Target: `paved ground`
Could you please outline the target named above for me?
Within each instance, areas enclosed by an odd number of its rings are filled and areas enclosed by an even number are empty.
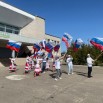
[[[93,77],[91,78],[87,78],[87,67],[85,66],[74,66],[74,74],[69,76],[67,74],[67,68],[65,65],[61,67],[63,71],[62,78],[61,80],[55,81],[53,77],[55,77],[55,73],[53,73],[50,71],[49,71],[44,74],[40,74],[42,75],[34,78],[33,75],[33,71],[29,72],[31,73],[26,75],[23,74],[24,70],[24,68],[23,66],[19,67],[19,66],[17,67],[18,69],[16,73],[9,73],[8,68],[0,68],[0,103],[103,103],[103,67],[93,67],[93,73],[92,71]],[[5,77],[11,76],[12,75],[23,75],[23,78],[25,79],[19,80],[10,80]]]

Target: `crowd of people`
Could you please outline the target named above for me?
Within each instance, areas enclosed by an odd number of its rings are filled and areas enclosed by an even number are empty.
[[[50,64],[51,64],[49,59],[45,54],[42,56],[38,56],[35,58],[34,59],[34,55],[30,56],[27,56],[25,65],[25,69],[24,70],[25,74],[28,74],[32,69],[34,72],[34,77],[38,76],[42,73],[44,73],[49,70],[50,70]],[[52,72],[56,71],[56,75],[55,80],[57,81],[58,79],[62,79],[61,77],[62,73],[61,68],[61,60],[65,58],[66,58],[66,60],[68,67],[67,69],[68,75],[73,74],[74,74],[73,71],[73,64],[72,60],[73,62],[73,57],[70,55],[65,55],[61,57],[57,56],[56,55],[54,59],[53,57],[51,68]],[[92,65],[94,61],[90,56],[90,54],[87,54],[87,58],[88,72],[88,78],[92,77],[91,75],[92,69]],[[9,68],[10,72],[14,72],[16,71],[16,67],[15,60],[13,57],[11,60],[11,63]]]

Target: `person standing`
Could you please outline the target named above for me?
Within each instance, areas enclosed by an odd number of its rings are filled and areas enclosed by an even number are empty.
[[[94,61],[91,57],[90,54],[87,54],[87,60],[88,72],[88,78],[92,77],[91,74],[92,70],[92,66]]]
[[[46,58],[45,53],[42,60],[42,73],[45,73],[46,65]]]
[[[30,59],[29,58],[31,57],[27,56],[25,66],[25,74],[28,73],[29,73],[30,69],[31,71],[29,61]]]
[[[40,65],[39,61],[37,61],[34,71],[34,77],[37,77],[35,76],[40,75],[41,71]]]
[[[14,72],[16,71],[16,67],[15,60],[14,58],[11,58],[11,63],[9,67],[9,71]]]
[[[47,72],[50,68],[49,58],[46,58],[46,70]]]
[[[68,55],[67,59],[68,69],[68,75],[73,74],[73,65],[72,61],[73,59],[71,55]]]
[[[64,56],[60,58],[58,57],[56,57],[55,62],[55,67],[57,74],[56,72],[56,76],[55,80],[57,81],[58,79],[62,79],[61,76],[62,75],[61,66],[60,60],[64,58]]]

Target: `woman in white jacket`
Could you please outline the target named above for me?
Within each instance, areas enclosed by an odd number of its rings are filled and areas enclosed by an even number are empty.
[[[68,75],[73,74],[73,65],[72,61],[73,59],[71,55],[68,55],[67,61],[68,67]]]

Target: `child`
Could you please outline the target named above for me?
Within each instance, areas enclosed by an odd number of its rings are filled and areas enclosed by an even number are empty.
[[[32,59],[33,58],[29,57],[29,63],[30,71],[32,68]]]
[[[11,61],[11,63],[9,69],[11,72],[15,72],[16,70],[16,66],[14,61],[16,60],[12,58]]]
[[[30,61],[31,69],[34,69],[34,65],[35,67],[34,62],[34,57],[33,56],[29,57],[31,58]]]
[[[25,69],[25,73],[28,73],[30,70],[29,59],[29,55],[26,59]]]
[[[46,60],[46,70],[48,71],[50,67],[49,61],[48,57]]]
[[[61,71],[61,67],[60,59],[61,59],[65,58],[64,57],[63,55],[63,58],[61,57],[59,60],[59,57],[56,57],[55,64],[56,71],[57,73],[55,80],[57,81],[59,79],[63,79],[61,78],[62,72]]]
[[[34,73],[34,77],[37,77],[35,76],[40,75],[41,71],[40,65],[38,60],[37,63],[35,67]]]

